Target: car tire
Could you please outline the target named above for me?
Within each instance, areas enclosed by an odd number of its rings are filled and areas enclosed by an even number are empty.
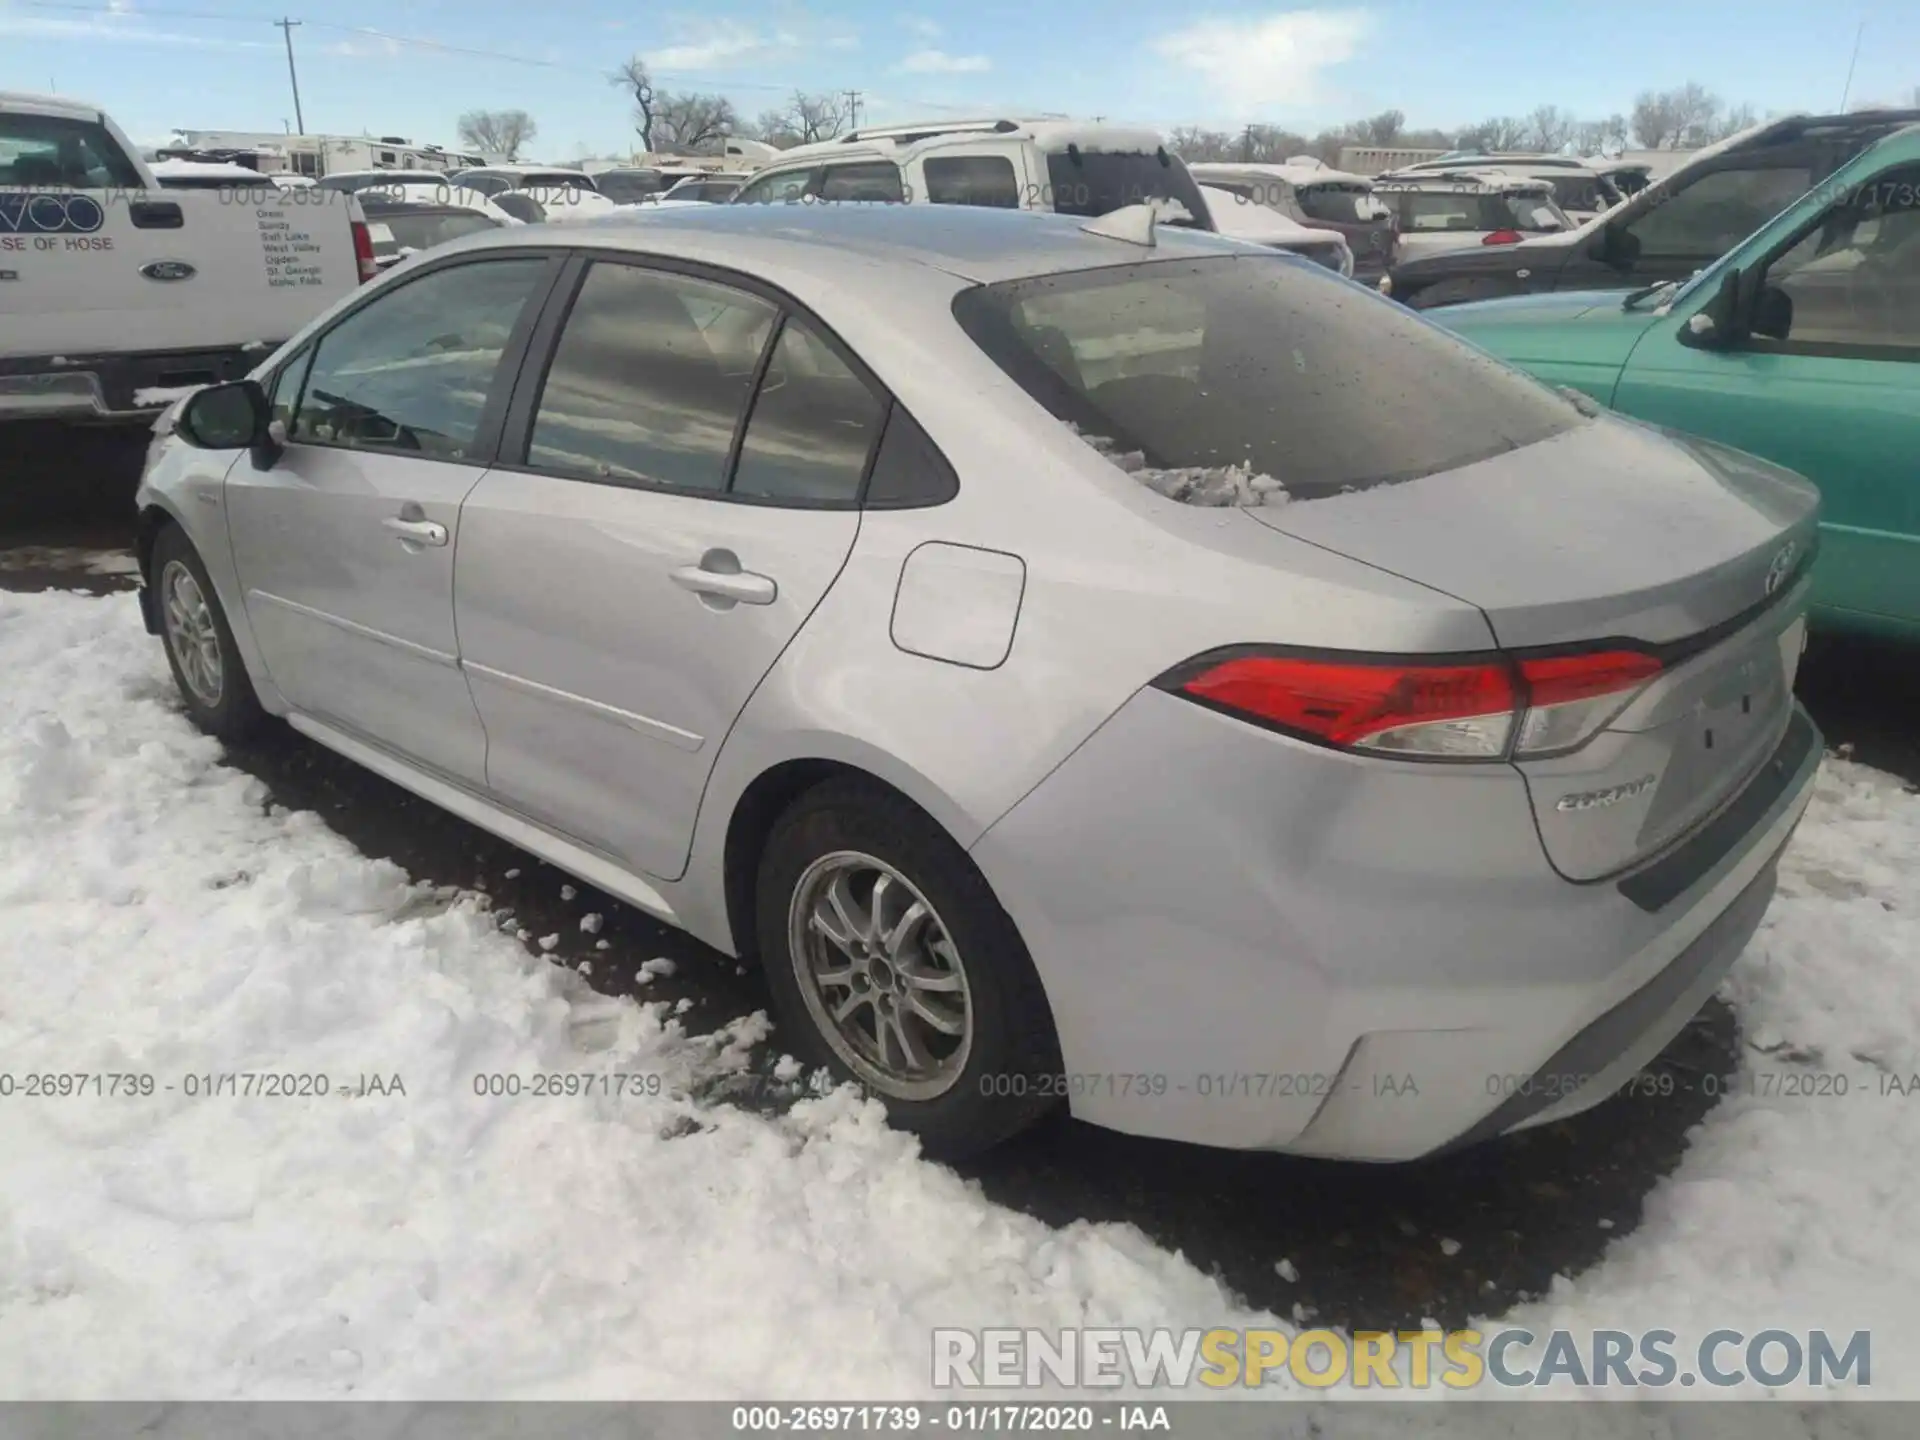
[[[885,1105],[892,1123],[919,1136],[928,1154],[955,1160],[988,1149],[1034,1123],[1061,1099],[1059,1047],[1044,990],[1017,929],[970,858],[930,817],[899,795],[871,781],[853,777],[828,781],[801,796],[776,822],[762,855],[756,886],[756,933],[786,1048],[802,1061],[860,1085]],[[811,920],[817,913],[851,945],[843,945]],[[916,904],[926,913],[902,927]],[[876,918],[872,901],[885,883]]]
[[[213,584],[200,557],[179,525],[168,524],[156,536],[146,579],[152,590],[168,661],[187,715],[201,730],[225,742],[237,742],[257,730],[265,717]]]

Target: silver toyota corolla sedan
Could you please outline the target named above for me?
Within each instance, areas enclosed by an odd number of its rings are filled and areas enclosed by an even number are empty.
[[[1316,265],[1189,230],[948,207],[704,207],[590,228],[493,231],[410,260],[310,325],[246,381],[201,390],[175,408],[140,490],[143,603],[195,722],[226,739],[275,714],[305,735],[766,972],[785,1048],[867,1088],[940,1154],[991,1145],[1056,1105],[1122,1132],[1354,1159],[1405,1160],[1580,1111],[1623,1086],[1694,1015],[1758,925],[1823,747],[1793,696],[1818,501],[1802,480],[1749,456],[1586,410]]]

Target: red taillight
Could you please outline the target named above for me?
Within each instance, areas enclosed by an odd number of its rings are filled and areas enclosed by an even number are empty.
[[[1578,748],[1614,717],[1662,666],[1655,657],[1638,652],[1614,651],[1517,659],[1493,654],[1434,663],[1244,651],[1203,657],[1162,677],[1160,686],[1220,710],[1332,746],[1406,758],[1473,759],[1529,758]]]
[[[369,227],[364,221],[356,220],[351,223],[352,238],[360,283],[365,283],[375,278],[379,272],[376,261]]]
[[[1503,245],[1519,243],[1525,238],[1520,231],[1504,229],[1491,232],[1482,238],[1481,245]]]

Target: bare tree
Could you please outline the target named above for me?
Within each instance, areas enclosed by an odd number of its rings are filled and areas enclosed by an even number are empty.
[[[1698,83],[1690,81],[1674,90],[1642,92],[1636,99],[1631,116],[1632,137],[1643,147],[1655,149],[1695,148],[1713,139],[1724,107],[1720,98]]]
[[[1527,134],[1523,142],[1526,148],[1543,153],[1557,152],[1563,149],[1573,137],[1577,123],[1572,115],[1551,104],[1545,104],[1536,108],[1527,119]]]
[[[1405,128],[1405,114],[1398,110],[1387,110],[1346,127],[1352,142],[1377,147],[1395,146],[1402,140]]]
[[[1519,149],[1525,142],[1531,122],[1515,117],[1493,117],[1459,132],[1455,138],[1458,149],[1494,153]]]
[[[462,115],[457,122],[457,133],[462,144],[490,156],[499,155],[509,162],[517,161],[522,147],[531,142],[537,132],[537,125],[526,111],[516,110],[475,110]]]
[[[1583,155],[1596,155],[1611,149],[1623,149],[1629,137],[1629,125],[1624,115],[1615,114],[1600,120],[1582,122],[1575,126],[1573,141],[1577,150]]]
[[[849,118],[840,96],[826,93],[812,93],[796,89],[788,103],[785,112],[788,127],[797,138],[796,143],[805,144],[835,138],[848,128]]]
[[[653,127],[661,148],[687,153],[719,149],[725,138],[739,129],[739,117],[731,100],[719,94],[700,92],[662,92],[653,101]]]
[[[1170,148],[1185,161],[1192,163],[1228,160],[1234,153],[1234,138],[1225,132],[1190,125],[1173,128],[1168,135]]]
[[[1758,118],[1751,104],[1744,104],[1729,110],[1721,116],[1712,128],[1710,139],[1721,139],[1749,128],[1758,123]]]
[[[757,118],[743,127],[744,134],[780,149],[789,148],[800,143],[799,135],[793,128],[791,118],[787,109],[765,109]]]
[[[628,92],[633,96],[635,128],[641,139],[643,151],[653,151],[656,97],[650,73],[644,61],[636,54],[608,76],[611,84]]]

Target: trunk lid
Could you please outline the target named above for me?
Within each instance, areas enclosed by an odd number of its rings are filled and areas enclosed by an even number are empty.
[[[1503,649],[1643,648],[1658,654],[1664,668],[1596,737],[1568,755],[1520,761],[1548,858],[1569,880],[1596,880],[1629,868],[1679,839],[1733,798],[1776,745],[1792,712],[1792,684],[1804,636],[1807,571],[1816,543],[1818,492],[1790,472],[1721,446],[1607,418],[1462,469],[1324,499],[1246,512],[1270,527],[1478,605]]]

